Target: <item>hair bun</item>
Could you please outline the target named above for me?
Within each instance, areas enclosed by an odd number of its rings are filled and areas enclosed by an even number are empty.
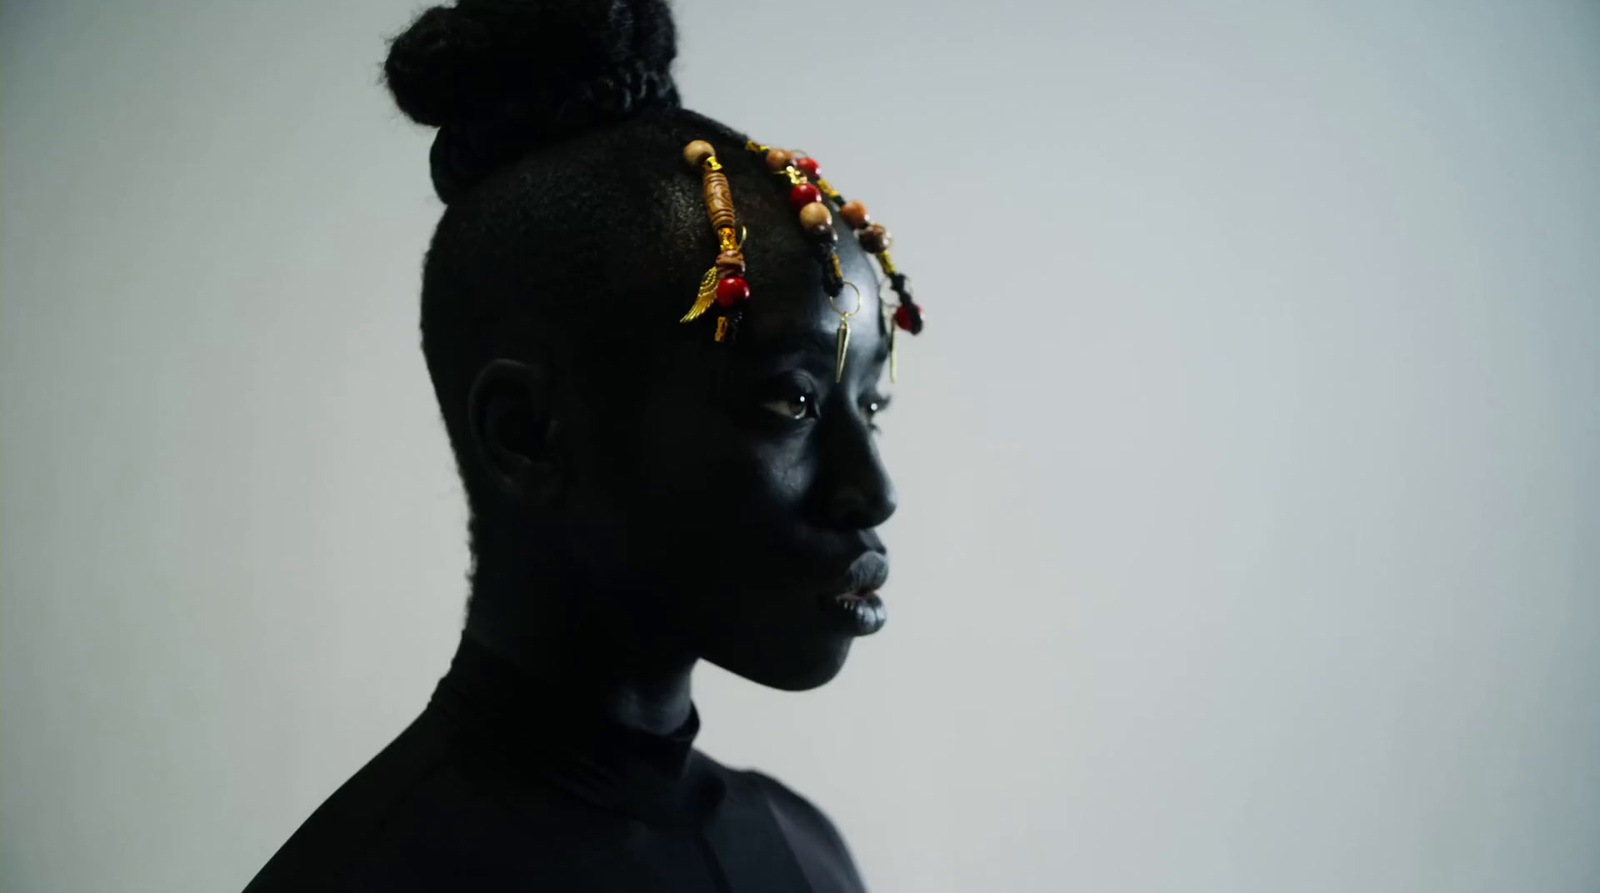
[[[540,145],[633,116],[650,108],[677,108],[679,99],[669,70],[676,53],[675,29],[665,0],[459,0],[458,5],[430,7],[393,41],[384,67],[385,81],[401,111],[416,122],[441,128],[433,153],[434,182],[446,202],[493,169]]]

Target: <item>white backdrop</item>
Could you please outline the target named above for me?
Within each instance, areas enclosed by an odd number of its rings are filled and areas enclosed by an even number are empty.
[[[706,749],[730,764],[761,766],[815,799],[842,827],[875,891],[1596,891],[1600,880],[1600,8],[1583,1],[1334,0],[734,3],[680,0],[681,86],[690,105],[770,141],[807,148],[893,227],[932,322],[908,349],[884,445],[901,490],[889,624],[825,690],[770,693],[709,668],[697,677]],[[427,133],[396,113],[377,81],[384,43],[420,6],[398,1],[7,0],[0,24],[0,888],[9,893],[237,890],[314,807],[418,712],[453,648],[465,597],[463,510],[416,340],[420,256],[439,210],[426,178]]]

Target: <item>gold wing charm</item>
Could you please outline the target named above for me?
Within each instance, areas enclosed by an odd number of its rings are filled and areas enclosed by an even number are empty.
[[[716,300],[716,295],[718,275],[718,268],[714,266],[703,277],[695,302],[689,311],[679,321],[685,323],[695,320],[709,310]]]

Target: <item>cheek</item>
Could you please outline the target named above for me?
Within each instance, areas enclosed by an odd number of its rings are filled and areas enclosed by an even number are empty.
[[[773,525],[800,523],[814,473],[804,438],[761,438],[740,432],[725,432],[720,436],[706,438],[688,450],[664,450],[646,464],[650,505],[640,507],[652,515],[691,516],[705,522],[717,524],[723,537],[739,537]]]
[[[683,579],[683,583],[704,586],[717,577],[747,574],[753,562],[773,563],[792,551],[807,529],[805,508],[815,475],[814,449],[805,433],[789,436],[737,426],[719,412],[677,413],[680,423],[647,425],[638,441],[643,481],[629,512],[636,560],[649,563],[646,572]]]

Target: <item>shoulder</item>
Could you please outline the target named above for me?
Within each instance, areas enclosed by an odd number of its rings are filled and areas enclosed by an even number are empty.
[[[759,770],[745,769],[732,771],[747,785],[761,794],[783,821],[801,826],[836,843],[843,849],[843,840],[831,818],[810,800],[775,778]]]
[[[524,840],[544,838],[555,825],[537,810],[530,812],[521,799],[514,805],[474,770],[476,761],[463,758],[454,724],[426,712],[318,807],[252,880],[245,892],[452,889],[465,865],[476,865],[483,871],[494,854],[516,849],[507,838],[515,834]]]
[[[787,839],[808,875],[813,877],[813,886],[822,889],[860,890],[864,888],[850,850],[831,817],[810,800],[779,780],[758,770],[745,769],[729,771],[741,784],[764,799],[779,829]],[[820,885],[816,883],[816,873],[830,875],[831,883]]]
[[[381,841],[386,827],[407,809],[408,801],[444,764],[450,736],[424,713],[334,792],[299,827],[252,880],[245,893],[274,893],[281,890],[333,890],[350,862]]]

